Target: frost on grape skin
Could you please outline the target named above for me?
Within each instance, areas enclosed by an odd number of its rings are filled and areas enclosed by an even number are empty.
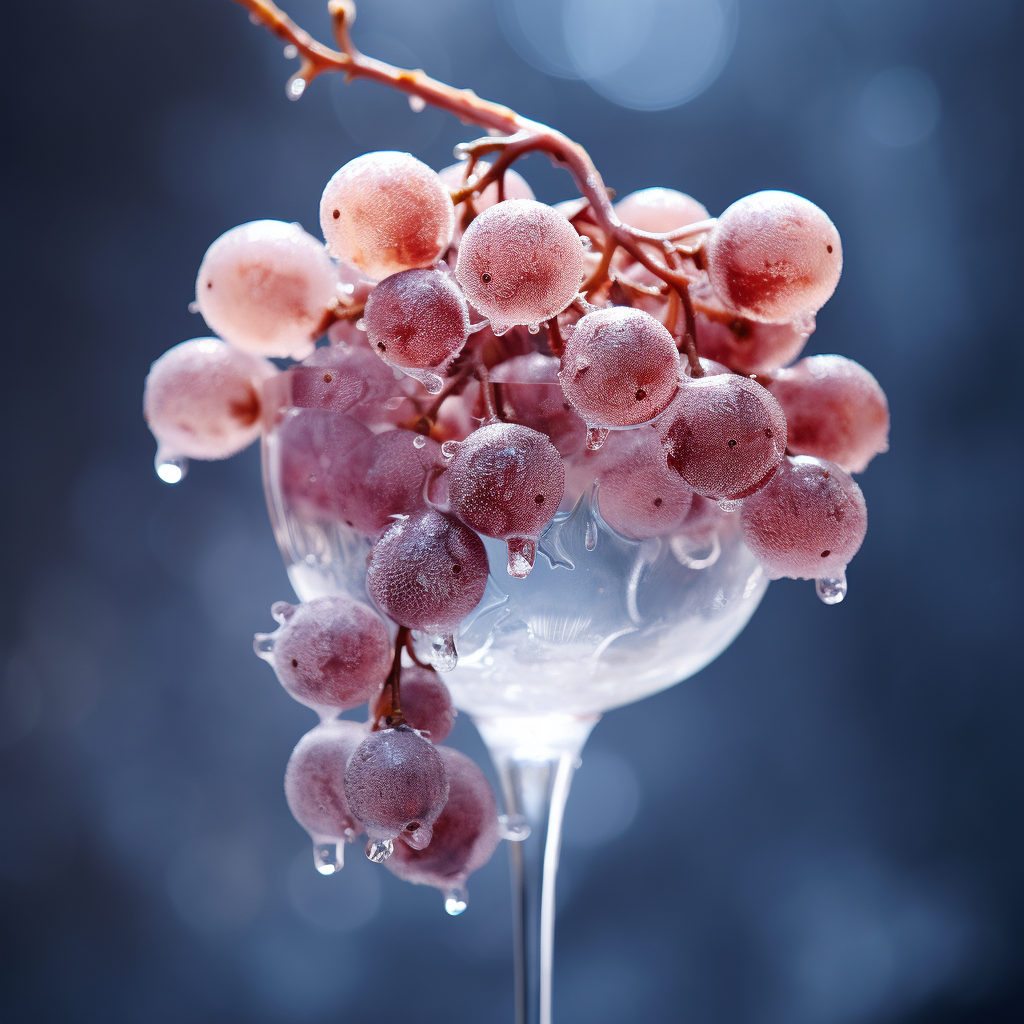
[[[415,730],[427,733],[434,744],[441,743],[447,738],[454,726],[457,715],[449,690],[439,675],[430,667],[415,664],[402,667],[400,682],[400,700],[402,712],[408,724]]]
[[[708,271],[714,291],[729,306],[751,319],[776,322],[790,321],[821,308],[834,292],[842,270],[842,251],[838,231],[823,211],[806,199],[790,192],[764,191],[743,198],[732,204],[718,219],[709,236],[706,247]]]
[[[392,873],[408,882],[433,886],[448,894],[461,889],[469,875],[483,867],[490,859],[500,839],[496,801],[492,789],[480,769],[470,758],[452,748],[438,747],[437,751],[446,765],[449,783],[448,801],[433,826],[433,839],[424,850],[416,850],[405,844],[396,844],[394,854],[385,864]]]
[[[314,842],[351,842],[365,830],[352,811],[345,792],[345,767],[352,754],[369,733],[368,724],[338,720],[330,720],[320,724],[301,738],[289,758],[284,785],[287,802],[293,817],[310,835]]]
[[[888,450],[889,413],[885,394],[875,378],[863,367],[854,361],[838,355],[819,355],[808,357],[786,370],[781,370],[767,386],[785,411],[788,427],[788,447],[794,454],[814,456],[832,461],[849,472],[862,472],[874,456]]]
[[[246,448],[259,435],[262,384],[278,371],[267,360],[241,351],[216,338],[197,338],[174,346],[153,363],[145,382],[143,405],[144,416],[159,445],[160,457],[217,460],[229,457]]]
[[[430,844],[432,827],[445,806],[449,793],[449,781],[445,762],[432,744],[407,725],[372,732],[354,751],[345,769],[345,790],[351,810],[366,829],[372,840],[402,839],[418,849]]]
[[[196,283],[196,304],[210,328],[239,349],[267,356],[303,358],[313,350],[316,337],[322,330],[328,311],[338,304],[340,284],[338,273],[322,244],[297,225],[268,219],[240,225],[223,234],[209,247],[200,266]]]
[[[296,607],[280,601],[272,610],[281,625],[273,634],[256,634],[254,645],[257,653],[271,664],[284,689],[295,699],[326,717],[365,703],[379,690],[391,666],[391,645],[387,630],[379,615],[368,606],[343,595],[315,598]]]
[[[579,235],[565,218],[549,206],[527,199],[509,199],[484,211],[468,226],[459,249],[455,274],[470,303],[490,320],[491,329],[499,336],[518,325],[536,325],[562,312],[578,294],[583,279],[583,247]]]
[[[732,374],[723,374],[694,379],[685,377],[675,399],[658,422],[659,434],[667,454],[668,463],[698,494],[717,500],[734,500],[746,497],[764,485],[782,461],[786,447],[786,420],[780,405],[767,390],[749,378]]]
[[[430,633],[449,634],[480,601],[486,585],[488,566],[486,551],[478,536],[454,517],[434,510],[414,517],[395,521],[374,545],[368,560],[367,591],[380,608],[400,625]]]
[[[867,510],[861,490],[849,474],[832,462],[805,456],[786,458],[767,486],[744,501],[741,516],[745,542],[762,563],[769,578],[820,579],[842,579],[846,566],[860,548],[867,529]]]
[[[603,427],[617,427],[635,425],[650,421],[665,409],[676,393],[680,374],[680,361],[674,340],[666,328],[646,312],[628,307],[615,306],[590,312],[579,320],[565,346],[559,376],[565,395],[588,424]]]
[[[333,255],[357,267],[370,277],[379,280],[401,271],[432,266],[446,252],[454,230],[455,213],[448,190],[434,171],[409,153],[381,151],[364,154],[350,161],[337,171],[325,187],[320,204],[321,229]]]

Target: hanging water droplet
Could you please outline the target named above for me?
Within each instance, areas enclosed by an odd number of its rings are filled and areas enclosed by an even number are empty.
[[[284,49],[283,53],[285,58],[290,60],[296,58],[298,55],[298,48],[293,44],[288,44]]]
[[[585,536],[585,546],[588,551],[592,551],[596,548],[598,539],[598,529],[596,521],[591,517],[587,524]]]
[[[365,321],[362,317],[356,320],[354,327],[359,330],[365,333],[367,329],[366,326]]]
[[[432,395],[437,395],[442,391],[444,383],[443,378],[436,371],[414,368],[402,368],[405,374],[412,377],[420,382],[428,393]]]
[[[609,429],[595,426],[587,426],[586,446],[588,450],[596,451],[602,447],[609,433]]]
[[[257,633],[254,637],[253,645],[256,655],[266,660],[270,661],[275,645],[275,634]]]
[[[740,509],[743,503],[741,499],[732,500],[728,499],[721,499],[717,502],[719,506],[724,512],[729,513],[734,512]]]
[[[459,442],[454,440],[446,440],[441,446],[442,455],[447,459],[453,458],[457,451]]]
[[[452,916],[457,916],[461,914],[466,910],[468,903],[468,894],[464,888],[457,887],[447,891],[444,895],[446,912]]]
[[[522,579],[527,577],[532,569],[536,558],[537,546],[537,538],[522,536],[507,538],[508,563],[507,570],[508,574],[514,578]]]
[[[288,98],[295,101],[301,97],[306,87],[306,81],[303,77],[296,76],[289,80],[286,91]]]
[[[420,96],[410,94],[408,97],[409,106],[413,112],[418,113],[423,111],[426,107],[426,101]]]
[[[500,837],[508,841],[520,842],[528,838],[531,831],[530,827],[523,815],[500,815],[498,819],[499,833]]]
[[[538,334],[540,330],[540,325],[536,323],[532,324],[529,324],[527,328],[529,333],[532,335]]]
[[[845,598],[847,591],[847,581],[844,573],[837,577],[815,579],[815,588],[818,596],[826,605],[834,605],[839,603]]]
[[[449,672],[454,670],[457,664],[457,653],[454,641],[454,636],[450,634],[433,637],[430,659],[435,669],[442,672]]]
[[[418,449],[424,448],[427,442],[427,438],[423,435],[419,434],[414,437],[412,442],[414,447]]]
[[[159,479],[168,484],[176,484],[184,477],[187,471],[188,463],[187,459],[180,457],[167,456],[158,451],[155,460],[155,469]]]
[[[492,319],[490,326],[493,334],[497,337],[502,337],[515,325],[509,324],[495,323]]]
[[[188,304],[188,311],[193,314],[199,313],[200,309],[199,305],[197,301],[193,301]]]
[[[372,841],[367,844],[365,852],[367,859],[374,863],[380,864],[387,860],[392,854],[395,846],[390,838],[385,840]]]
[[[344,843],[313,843],[313,858],[316,869],[321,875],[330,876],[343,869],[344,863]]]

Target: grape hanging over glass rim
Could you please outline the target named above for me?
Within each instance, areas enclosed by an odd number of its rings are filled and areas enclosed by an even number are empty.
[[[285,89],[296,100],[319,74],[337,72],[403,91],[415,109],[431,104],[489,132],[456,148],[456,163],[437,172],[405,151],[370,152],[349,161],[327,182],[318,205],[323,243],[298,225],[263,219],[235,227],[213,242],[198,269],[195,304],[212,333],[174,346],[154,363],[145,383],[144,415],[157,442],[156,473],[169,484],[182,480],[190,460],[227,459],[260,438],[269,515],[299,604],[280,600],[270,610],[278,628],[255,636],[254,646],[288,693],[321,720],[297,744],[284,772],[287,804],[312,841],[314,869],[327,876],[342,870],[346,844],[364,841],[366,856],[400,878],[439,889],[449,915],[467,910],[467,878],[489,860],[501,839],[511,840],[518,1023],[550,1024],[555,879],[563,808],[583,744],[601,714],[687,679],[721,653],[747,624],[772,578],[809,579],[826,605],[845,599],[847,566],[866,536],[866,505],[855,475],[889,445],[886,397],[869,371],[842,355],[799,356],[843,269],[839,232],[821,208],[789,191],[763,191],[739,199],[716,218],[691,196],[655,185],[614,200],[584,149],[561,133],[466,91],[365,56],[350,41],[355,8],[349,0],[328,3],[337,50],[315,40],[268,0],[235,0],[302,62]],[[552,206],[540,203],[513,163],[538,152],[568,172],[581,196]],[[444,743],[459,709],[473,717],[503,782],[504,815],[479,765]],[[366,704],[364,723],[337,717]]]

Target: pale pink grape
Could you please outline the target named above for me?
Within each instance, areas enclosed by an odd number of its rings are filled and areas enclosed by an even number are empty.
[[[343,595],[315,598],[296,607],[283,601],[275,604],[272,610],[280,625],[273,634],[256,634],[254,645],[256,652],[271,664],[282,686],[293,698],[327,717],[367,702],[380,688],[390,668],[392,655],[389,634],[379,614],[365,604]]]
[[[807,199],[788,192],[764,190],[734,202],[718,219],[706,242],[708,271],[713,289],[726,304],[751,319],[776,322],[793,320],[804,314],[816,312],[833,294],[842,270],[842,251],[838,232],[825,213]]]
[[[321,229],[332,254],[378,280],[404,270],[432,266],[446,252],[454,230],[455,213],[448,190],[435,172],[409,153],[380,151],[364,154],[350,161],[337,171],[325,187],[320,206]]]
[[[709,219],[710,215],[706,208],[691,196],[673,189],[661,187],[650,187],[628,194],[614,204],[614,209],[621,223],[649,233],[664,233]]]
[[[158,443],[158,458],[216,460],[231,456],[248,446],[260,433],[262,384],[278,371],[267,360],[238,350],[215,338],[200,338],[184,342],[172,348],[153,363],[145,382],[143,409],[145,418]]]
[[[830,460],[849,472],[862,472],[874,456],[888,450],[889,413],[886,396],[875,378],[859,363],[838,355],[816,355],[804,359],[788,369],[780,370],[768,387],[785,411],[788,428],[788,447],[795,454],[808,455]]]
[[[470,303],[489,319],[494,333],[500,336],[516,325],[537,325],[563,311],[578,294],[583,274],[583,247],[579,235],[565,218],[549,206],[528,199],[509,199],[484,211],[468,227],[460,245],[455,273]]]
[[[200,266],[196,283],[196,304],[210,328],[239,349],[267,356],[303,358],[313,349],[316,337],[324,331],[329,311],[338,305],[340,285],[338,272],[322,244],[296,224],[262,219],[235,227],[218,238],[207,251]]]

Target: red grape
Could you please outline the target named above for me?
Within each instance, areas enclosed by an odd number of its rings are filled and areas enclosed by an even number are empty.
[[[418,731],[428,733],[431,741],[436,744],[444,741],[452,731],[457,715],[449,690],[439,675],[430,667],[414,664],[402,667],[400,681],[400,703],[402,712],[408,724]]]

